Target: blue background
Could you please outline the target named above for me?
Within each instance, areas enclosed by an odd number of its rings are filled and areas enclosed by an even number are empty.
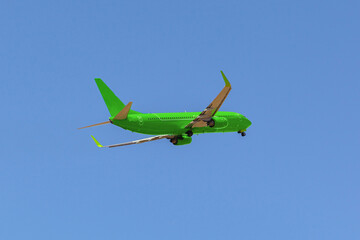
[[[360,60],[359,1],[113,1],[2,1],[0,5],[1,132],[0,145],[0,239],[302,239],[360,239],[359,146]],[[245,139],[235,133],[195,135],[191,145],[175,147],[165,140],[114,149],[98,149],[90,137],[92,133],[102,144],[113,144],[145,137],[110,125],[81,130],[75,128],[108,120],[109,114],[93,79],[101,77],[125,103],[133,101],[133,109],[142,112],[202,111],[224,86],[219,70],[225,72],[233,88],[221,110],[240,112],[253,122]]]

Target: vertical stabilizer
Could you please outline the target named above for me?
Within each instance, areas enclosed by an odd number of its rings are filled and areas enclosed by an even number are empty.
[[[96,78],[95,81],[104,100],[107,107],[109,111],[111,116],[115,116],[118,113],[123,109],[125,105],[124,104],[111,90],[100,78]]]
[[[125,106],[125,105],[112,91],[100,78],[96,78],[95,81],[103,98],[108,109],[112,117],[116,116]],[[128,113],[132,114],[135,113],[140,113],[130,109]]]

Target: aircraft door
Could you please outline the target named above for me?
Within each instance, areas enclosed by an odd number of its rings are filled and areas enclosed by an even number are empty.
[[[139,128],[141,128],[143,125],[144,124],[142,116],[137,116],[139,124]]]

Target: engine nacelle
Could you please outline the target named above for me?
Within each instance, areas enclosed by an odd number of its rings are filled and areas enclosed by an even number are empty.
[[[192,138],[187,136],[183,136],[182,138],[178,138],[176,143],[173,145],[183,145],[190,144],[192,142]]]
[[[215,117],[212,119],[216,122],[215,123],[214,127],[217,128],[224,128],[228,126],[228,122],[226,118],[222,117]]]

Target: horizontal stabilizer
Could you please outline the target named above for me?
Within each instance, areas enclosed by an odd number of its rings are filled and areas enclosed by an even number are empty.
[[[121,120],[126,119],[130,110],[132,103],[133,102],[130,102],[118,113],[117,114],[114,118],[114,120]]]
[[[79,128],[77,129],[81,129],[97,126],[111,123],[110,121],[106,121],[106,122],[99,123],[87,126]]]

